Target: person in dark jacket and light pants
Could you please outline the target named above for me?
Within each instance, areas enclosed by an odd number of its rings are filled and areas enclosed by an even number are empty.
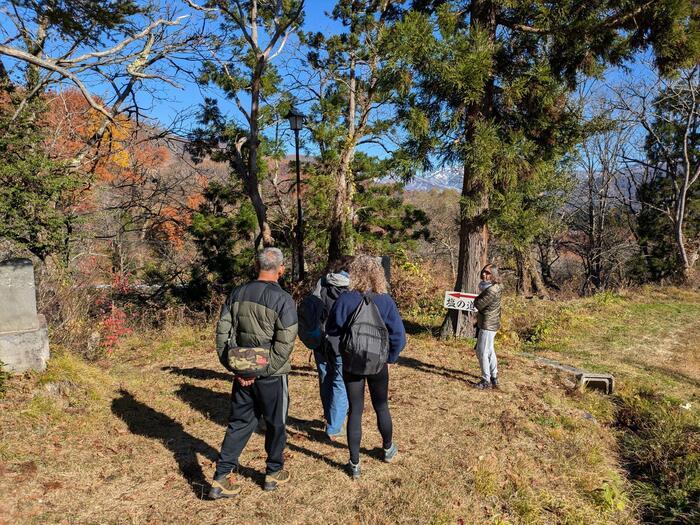
[[[494,345],[496,334],[500,327],[501,304],[502,286],[499,281],[498,268],[492,264],[488,264],[481,270],[480,294],[474,299],[474,305],[478,312],[477,317],[477,326],[478,330],[476,352],[481,369],[482,375],[481,381],[474,386],[479,389],[498,388],[499,384],[498,377],[497,360]]]
[[[363,300],[363,294],[368,295],[376,306],[388,332],[389,340],[389,349],[387,362],[377,374],[366,376],[358,376],[344,371],[344,380],[349,402],[349,414],[347,428],[347,436],[350,455],[349,471],[354,480],[360,478],[360,467],[359,456],[362,428],[361,428],[365,386],[367,382],[373,407],[376,413],[378,427],[382,437],[385,461],[390,462],[395,458],[398,449],[393,439],[393,426],[388,404],[389,364],[395,363],[406,342],[405,330],[397,306],[387,291],[387,284],[384,272],[376,258],[362,255],[355,258],[349,266],[350,282],[349,291],[339,296],[331,311],[326,327],[326,332],[329,338],[341,338],[344,332],[349,329],[348,321]]]
[[[317,366],[320,394],[326,423],[325,432],[331,440],[346,436],[345,422],[348,410],[348,401],[342,373],[342,362],[337,338],[327,338],[323,328],[321,346],[313,351]],[[346,257],[335,263],[331,271],[319,280],[313,292],[323,303],[326,312],[330,313],[332,307],[340,296],[347,291],[349,284],[349,276],[347,272],[347,267],[352,258]],[[324,324],[328,320],[323,318],[320,323]]]

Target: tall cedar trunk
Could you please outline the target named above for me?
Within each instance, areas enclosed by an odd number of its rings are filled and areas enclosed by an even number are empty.
[[[528,254],[522,250],[516,249],[514,253],[516,265],[516,294],[528,297],[532,295],[531,283],[532,279],[528,257]]]
[[[488,194],[482,190],[482,183],[469,176],[470,168],[465,164],[465,171],[462,194],[463,200],[460,206],[460,240],[457,281],[454,290],[470,293],[477,292],[480,278],[480,271],[487,262],[488,246],[488,232],[485,220],[485,213],[488,209]],[[450,310],[447,315],[441,329],[441,338],[455,337],[465,338],[475,336],[476,315],[470,312]],[[479,204],[474,212],[469,215],[465,199],[478,199]]]
[[[350,57],[348,102],[346,121],[348,132],[335,178],[336,192],[331,221],[328,255],[328,261],[329,265],[344,255],[354,255],[354,242],[352,218],[352,201],[354,190],[352,167],[356,144],[356,107],[357,103],[356,94],[357,82],[355,70],[356,64],[355,54],[351,52]],[[352,33],[355,28],[351,28]]]
[[[252,79],[251,92],[250,131],[248,142],[248,161],[247,172],[244,177],[246,191],[255,211],[260,231],[256,239],[256,249],[261,245],[265,247],[274,245],[274,241],[266,215],[267,209],[262,199],[258,177],[258,162],[259,128],[258,124],[259,114],[259,106],[262,76],[266,65],[266,60],[264,56],[259,56]]]
[[[486,264],[488,252],[488,231],[486,222],[489,200],[483,181],[475,173],[469,162],[465,162],[463,179],[462,196],[460,207],[460,221],[458,271],[455,290],[473,294],[478,288],[481,268]],[[475,122],[490,119],[493,112],[494,78],[487,80],[483,96],[480,101],[470,104],[467,110],[465,141],[469,144],[474,142]],[[457,337],[462,338],[475,336],[476,315],[470,312],[449,310],[441,328],[441,338]],[[470,31],[475,31],[477,27],[488,32],[491,42],[495,41],[496,33],[496,11],[493,2],[488,0],[473,0],[471,8]]]

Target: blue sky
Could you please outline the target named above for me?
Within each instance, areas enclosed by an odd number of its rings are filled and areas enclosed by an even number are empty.
[[[159,90],[159,96],[162,100],[155,104],[147,114],[167,127],[180,112],[192,112],[203,101],[204,95],[217,95],[216,91],[198,86],[189,79],[184,78],[179,81],[182,89],[177,89],[164,83]],[[331,34],[339,30],[340,25],[326,15],[325,11],[332,9],[335,2],[330,0],[307,0],[305,12],[304,30]],[[293,51],[296,40],[294,34],[288,42],[284,53],[276,58],[274,63],[280,66]],[[223,102],[222,107],[233,110],[233,107]],[[190,121],[190,125],[194,125],[194,121]],[[141,96],[148,98],[147,94]]]

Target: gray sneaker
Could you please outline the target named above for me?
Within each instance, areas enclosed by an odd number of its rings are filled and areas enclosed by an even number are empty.
[[[360,478],[361,474],[360,464],[354,464],[350,461],[347,465],[347,470],[353,480],[357,480]]]
[[[490,389],[491,387],[491,382],[482,379],[479,383],[473,385],[474,388],[482,390]]]
[[[280,470],[276,472],[271,474],[266,474],[265,478],[264,487],[264,491],[272,491],[277,489],[279,485],[287,483],[291,479],[290,473],[286,470]]]
[[[384,462],[389,463],[391,463],[395,458],[398,452],[398,448],[395,442],[392,442],[392,444],[389,449],[383,449],[384,455]]]

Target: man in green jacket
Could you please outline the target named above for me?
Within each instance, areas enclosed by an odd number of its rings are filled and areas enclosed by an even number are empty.
[[[288,374],[291,370],[290,359],[297,333],[297,314],[293,298],[279,286],[278,281],[285,271],[282,252],[276,248],[265,248],[256,255],[256,264],[259,274],[257,280],[235,288],[223,306],[217,328],[216,342],[219,359],[224,366],[235,374],[228,425],[217,464],[209,498],[216,499],[235,496],[242,490],[237,477],[240,455],[256,427],[259,416],[266,422],[265,448],[267,454],[265,490],[273,490],[290,479],[290,473],[283,469],[284,463],[283,453],[286,445],[286,421],[288,405]]]

